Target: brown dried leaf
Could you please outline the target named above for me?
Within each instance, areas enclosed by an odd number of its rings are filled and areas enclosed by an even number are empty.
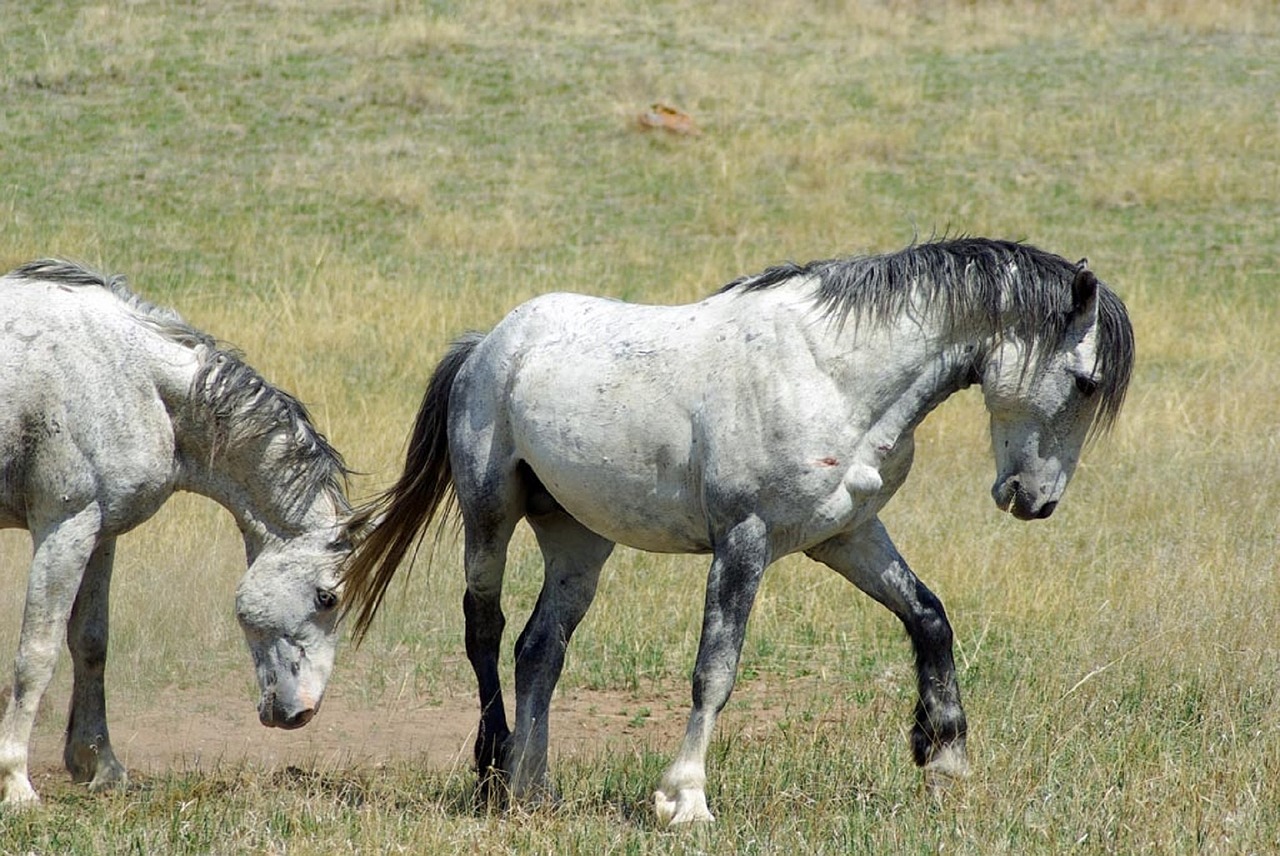
[[[679,135],[696,136],[701,133],[693,119],[690,115],[678,109],[662,103],[653,103],[648,110],[639,114],[636,120],[642,129],[658,129]]]

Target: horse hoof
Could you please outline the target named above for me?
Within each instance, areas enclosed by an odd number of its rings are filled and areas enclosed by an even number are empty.
[[[88,788],[91,792],[100,793],[118,789],[124,789],[128,784],[128,777],[123,768],[103,768],[88,784]]]
[[[932,793],[943,793],[949,790],[959,782],[969,777],[970,769],[963,746],[953,744],[940,748],[923,770],[926,787]]]
[[[686,790],[677,791],[674,795],[669,795],[661,789],[654,793],[654,803],[655,813],[660,824],[667,827],[696,823],[713,823],[715,819],[707,805],[704,791]]]
[[[4,782],[2,790],[3,798],[0,802],[4,809],[20,809],[38,806],[39,798],[26,776],[9,775]]]

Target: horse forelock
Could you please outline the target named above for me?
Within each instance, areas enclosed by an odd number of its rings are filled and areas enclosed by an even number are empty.
[[[806,264],[786,263],[728,283],[719,292],[753,292],[808,278],[814,282],[813,300],[825,317],[842,327],[851,319],[874,323],[935,306],[946,324],[983,324],[993,331],[1008,329],[1018,338],[1030,344],[1028,369],[1033,371],[1062,344],[1070,322],[1073,305],[1072,284],[1079,267],[1066,259],[1021,242],[960,236],[915,244],[893,253],[813,261]],[[1124,400],[1134,361],[1133,331],[1123,302],[1102,282],[1098,290],[1097,370],[1100,396],[1094,427],[1102,431],[1114,424]]]
[[[305,406],[291,394],[269,383],[233,350],[219,347],[207,350],[192,383],[192,398],[209,413],[213,432],[212,450],[215,457],[229,447],[253,440],[278,435],[285,436],[280,463],[289,504],[306,504],[321,491],[329,496],[342,513],[351,511],[346,492],[349,470],[341,455],[315,427]]]

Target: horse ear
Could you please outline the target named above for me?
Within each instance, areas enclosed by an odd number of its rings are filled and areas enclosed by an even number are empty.
[[[1087,260],[1082,259],[1072,283],[1073,314],[1078,315],[1087,310],[1096,296],[1098,282],[1095,274],[1087,268]]]

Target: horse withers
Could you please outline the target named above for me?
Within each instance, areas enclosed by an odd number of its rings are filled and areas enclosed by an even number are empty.
[[[260,685],[259,718],[264,725],[292,728],[306,724],[321,702],[334,659],[337,633],[339,570],[350,546],[343,529],[350,510],[345,494],[346,467],[296,399],[267,382],[235,353],[184,322],[178,314],[143,301],[118,277],[104,276],[70,263],[48,260],[28,263],[0,279],[0,526],[29,529],[33,547],[12,695],[0,725],[0,784],[6,804],[36,800],[27,772],[28,745],[34,717],[65,636],[75,670],[63,760],[74,778],[96,789],[122,783],[128,776],[110,746],[103,684],[108,632],[108,596],[116,538],[149,518],[176,489],[209,496],[232,512],[243,534],[249,567],[236,592],[237,615],[249,645]]]
[[[992,492],[997,506],[1023,520],[1049,517],[1061,499],[1091,428],[1109,427],[1120,410],[1133,366],[1133,334],[1123,303],[1086,267],[1023,244],[970,237],[926,243],[885,255],[779,266],[733,282],[696,305],[647,307],[567,293],[538,297],[516,308],[490,334],[465,336],[448,352],[429,381],[399,481],[352,519],[358,543],[343,577],[358,636],[370,626],[394,573],[432,518],[455,496],[465,533],[465,643],[478,682],[481,714],[474,755],[482,778],[495,774],[518,800],[547,796],[548,709],[570,638],[592,601],[602,565],[617,542],[649,551],[711,554],[701,635],[693,677],[693,705],[682,746],[653,795],[656,813],[665,824],[712,820],[705,797],[705,759],[714,724],[733,687],[749,613],[765,569],[780,556],[799,551],[827,565],[900,617],[915,649],[918,693],[911,738],[914,758],[933,782],[966,773],[966,725],[953,661],[952,630],[941,603],[907,566],[877,516],[912,467],[914,429],[931,410],[955,391],[978,384],[989,412],[997,476]],[[515,650],[516,705],[513,733],[508,726],[497,667],[504,619],[500,601],[508,541],[521,518],[531,525],[545,560],[544,586]]]

